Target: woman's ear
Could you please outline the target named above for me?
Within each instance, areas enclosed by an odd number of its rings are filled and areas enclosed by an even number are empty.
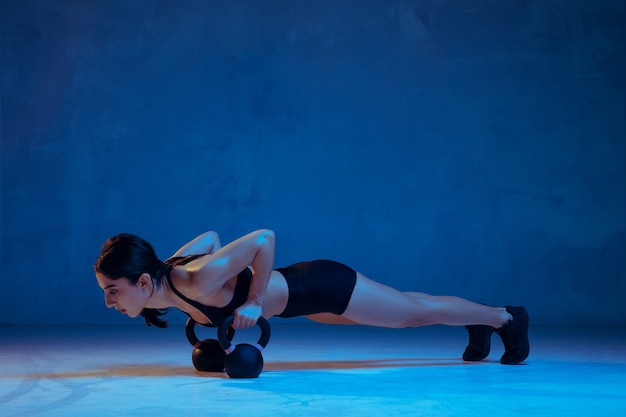
[[[151,276],[147,273],[142,273],[139,278],[138,280],[138,284],[142,290],[151,290],[152,286],[152,281]]]

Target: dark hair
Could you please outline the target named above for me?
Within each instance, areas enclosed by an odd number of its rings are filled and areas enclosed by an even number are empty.
[[[132,234],[122,233],[108,239],[104,244],[100,255],[93,266],[95,271],[104,275],[113,280],[127,278],[133,285],[137,283],[141,274],[148,273],[156,286],[160,286],[165,272],[168,267],[157,256],[152,246],[145,240]],[[169,309],[159,309],[143,308],[141,315],[149,326],[153,325],[160,328],[167,328],[167,321],[159,318],[167,313]]]

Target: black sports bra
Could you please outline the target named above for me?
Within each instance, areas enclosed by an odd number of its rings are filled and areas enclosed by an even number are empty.
[[[227,318],[234,313],[235,309],[244,304],[247,299],[252,275],[251,270],[248,268],[238,274],[233,296],[230,302],[225,306],[220,308],[211,306],[204,305],[194,300],[188,298],[181,293],[173,286],[170,274],[171,269],[176,266],[185,264],[203,255],[191,255],[184,257],[176,257],[168,259],[164,262],[168,267],[165,274],[169,285],[173,292],[184,301],[201,311],[204,315],[210,319],[211,323],[200,323],[205,326],[212,327],[217,327]]]

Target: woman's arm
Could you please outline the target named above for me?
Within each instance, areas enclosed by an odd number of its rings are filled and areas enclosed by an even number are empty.
[[[226,245],[212,255],[200,258],[187,264],[187,270],[191,275],[193,284],[201,293],[209,294],[221,287],[230,279],[249,266],[252,268],[252,278],[247,301],[235,311],[235,319],[233,324],[234,328],[245,328],[253,326],[262,314],[263,300],[274,264],[275,239],[274,232],[266,229],[261,229],[250,233]]]
[[[210,231],[198,236],[178,249],[171,257],[182,257],[190,255],[212,254],[221,248],[221,245],[218,233],[213,231]]]

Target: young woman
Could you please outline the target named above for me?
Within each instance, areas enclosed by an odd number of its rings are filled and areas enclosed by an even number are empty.
[[[402,292],[369,279],[358,272],[338,262],[323,260],[298,263],[285,268],[273,269],[275,236],[271,230],[256,230],[222,247],[217,233],[210,231],[197,237],[179,249],[165,262],[160,261],[151,245],[139,237],[129,234],[116,235],[106,241],[94,267],[97,280],[105,295],[105,304],[131,317],[142,315],[149,325],[164,327],[168,324],[161,318],[171,306],[180,309],[199,323],[217,327],[227,316],[234,315],[233,328],[247,328],[255,325],[258,318],[303,316],[318,322],[332,324],[358,324],[394,328],[415,327],[436,324],[467,327],[470,341],[463,355],[465,361],[480,361],[489,355],[491,334],[495,331],[503,340],[505,351],[500,361],[504,364],[520,364],[529,354],[528,329],[528,314],[524,307],[493,307],[450,296],[436,296],[415,292]]]

